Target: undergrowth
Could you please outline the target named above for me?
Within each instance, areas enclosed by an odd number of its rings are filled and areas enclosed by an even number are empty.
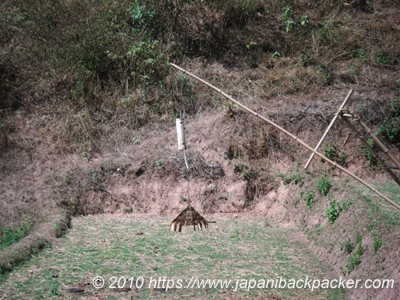
[[[29,216],[25,216],[25,219],[26,223],[22,225],[13,228],[5,225],[0,233],[1,240],[0,238],[0,251],[11,245],[16,243],[22,239],[29,234],[31,229],[33,225],[32,218]]]

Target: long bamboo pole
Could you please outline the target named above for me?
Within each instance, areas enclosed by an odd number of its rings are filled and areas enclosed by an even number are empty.
[[[338,117],[342,109],[343,109],[353,92],[353,88],[352,90],[351,88],[347,96],[339,108],[334,116],[325,132],[314,149],[316,151],[318,150],[321,144]],[[307,162],[304,168],[305,169],[307,169],[312,160],[314,156],[314,153],[312,153]]]
[[[276,124],[270,120],[260,115],[249,108],[240,103],[224,92],[206,81],[202,79],[180,67],[172,63],[169,64],[176,69],[201,82],[213,89],[245,110],[273,126],[312,152],[316,155],[323,159],[330,164],[339,169],[365,186],[375,193],[390,204],[400,211],[400,206],[363,180],[354,174],[326,157],[322,154],[315,150],[304,142],[283,128]]]

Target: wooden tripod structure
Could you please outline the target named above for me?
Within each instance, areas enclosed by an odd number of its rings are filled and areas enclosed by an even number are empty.
[[[362,184],[375,193],[394,207],[400,211],[400,205],[390,199],[384,195],[372,186],[365,181],[343,167],[339,165],[322,154],[286,130],[272,121],[260,115],[254,111],[237,101],[227,94],[221,90],[204,80],[191,73],[180,67],[172,63],[170,63],[171,66],[178,70],[199,81],[203,83],[214,90],[234,103],[238,106],[257,117],[273,126],[312,152],[313,154],[318,156],[323,159],[330,164],[337,168]]]
[[[208,221],[202,216],[189,204],[171,223],[170,226],[171,231],[177,231],[181,232],[183,226],[193,226],[195,232],[197,227],[201,231],[204,225],[204,228],[208,228],[209,223],[217,223],[214,221]]]

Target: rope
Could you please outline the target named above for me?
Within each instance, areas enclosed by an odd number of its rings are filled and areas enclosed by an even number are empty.
[[[192,177],[192,173],[190,168],[190,164],[189,153],[188,144],[186,136],[187,130],[186,132],[185,120],[187,116],[185,111],[184,100],[184,87],[185,77],[184,72],[182,72],[181,79],[181,100],[182,98],[180,117],[183,123],[184,135],[185,148],[184,151],[184,159],[186,167],[187,188],[187,194],[188,198],[187,199],[190,206],[191,202],[190,197],[189,191],[190,193],[190,181]]]

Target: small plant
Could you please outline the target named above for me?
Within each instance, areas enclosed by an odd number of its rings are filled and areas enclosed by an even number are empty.
[[[326,214],[325,215],[328,219],[330,224],[333,224],[338,217],[343,208],[342,207],[336,200],[332,200],[334,201],[331,201],[330,205],[325,211]]]
[[[365,154],[366,157],[370,166],[372,166],[372,167],[377,165],[377,161],[375,157],[372,153],[366,146],[362,146],[360,149],[360,152]],[[375,144],[374,140],[370,139],[368,141],[369,146],[373,149],[375,148]]]
[[[234,171],[235,173],[244,172],[247,168],[248,167],[244,164],[235,164],[234,167]]]
[[[285,185],[292,183],[290,182],[295,182],[293,183],[298,184],[302,182],[302,178],[300,174],[299,173],[293,174],[287,174],[287,175],[280,173],[278,176],[282,179]]]
[[[354,244],[350,241],[350,238],[344,242],[340,245],[340,250],[344,251],[346,254],[350,254],[355,248]]]
[[[358,267],[361,262],[361,257],[364,252],[364,250],[361,245],[361,243],[360,243],[358,248],[349,258],[348,263],[346,266],[347,270],[349,274]]]
[[[332,144],[333,141],[331,139],[330,141],[324,144],[324,146],[325,156],[330,159],[334,159],[332,158],[334,157],[336,153],[336,149]]]
[[[281,53],[279,51],[275,51],[272,55],[273,58],[277,58],[281,57]]]
[[[222,195],[218,198],[222,200],[226,200],[229,198],[225,195]]]
[[[314,192],[310,191],[309,191],[304,195],[303,191],[302,193],[301,191],[301,196],[306,203],[309,208],[311,209],[313,207],[315,195]]]
[[[252,41],[248,44],[246,44],[246,48],[247,50],[251,50],[251,49],[255,44],[256,46],[256,43]]]
[[[369,65],[369,60],[368,60],[366,51],[364,50],[360,50],[358,54],[358,56],[363,62],[363,63],[367,65],[368,63]]]
[[[400,141],[400,117],[399,117],[389,120],[389,118],[385,118],[385,119],[382,125],[381,124],[378,130],[378,133],[382,135],[391,143],[395,143],[399,141]]]
[[[391,65],[393,64],[392,60],[383,52],[381,51],[376,54],[376,62],[380,65]]]
[[[306,27],[308,25],[309,21],[309,17],[308,15],[304,15],[301,17],[300,24],[304,27]]]
[[[285,20],[286,26],[286,32],[288,32],[294,28],[296,24],[294,20],[287,20],[286,22]]]
[[[381,246],[382,246],[383,242],[375,236],[374,239],[373,250],[374,248],[374,253],[376,253]]]
[[[296,24],[294,20],[292,19],[294,15],[293,12],[292,8],[289,6],[285,6],[283,10],[284,12],[283,16],[286,24],[286,32],[288,32],[294,28]]]
[[[289,6],[285,6],[283,9],[284,12],[283,17],[284,15],[284,20],[287,21],[293,18],[294,15],[293,12],[292,8]]]
[[[326,196],[329,192],[332,186],[332,185],[328,177],[325,176],[327,175],[324,175],[318,180],[317,185],[318,190],[322,195]]]

